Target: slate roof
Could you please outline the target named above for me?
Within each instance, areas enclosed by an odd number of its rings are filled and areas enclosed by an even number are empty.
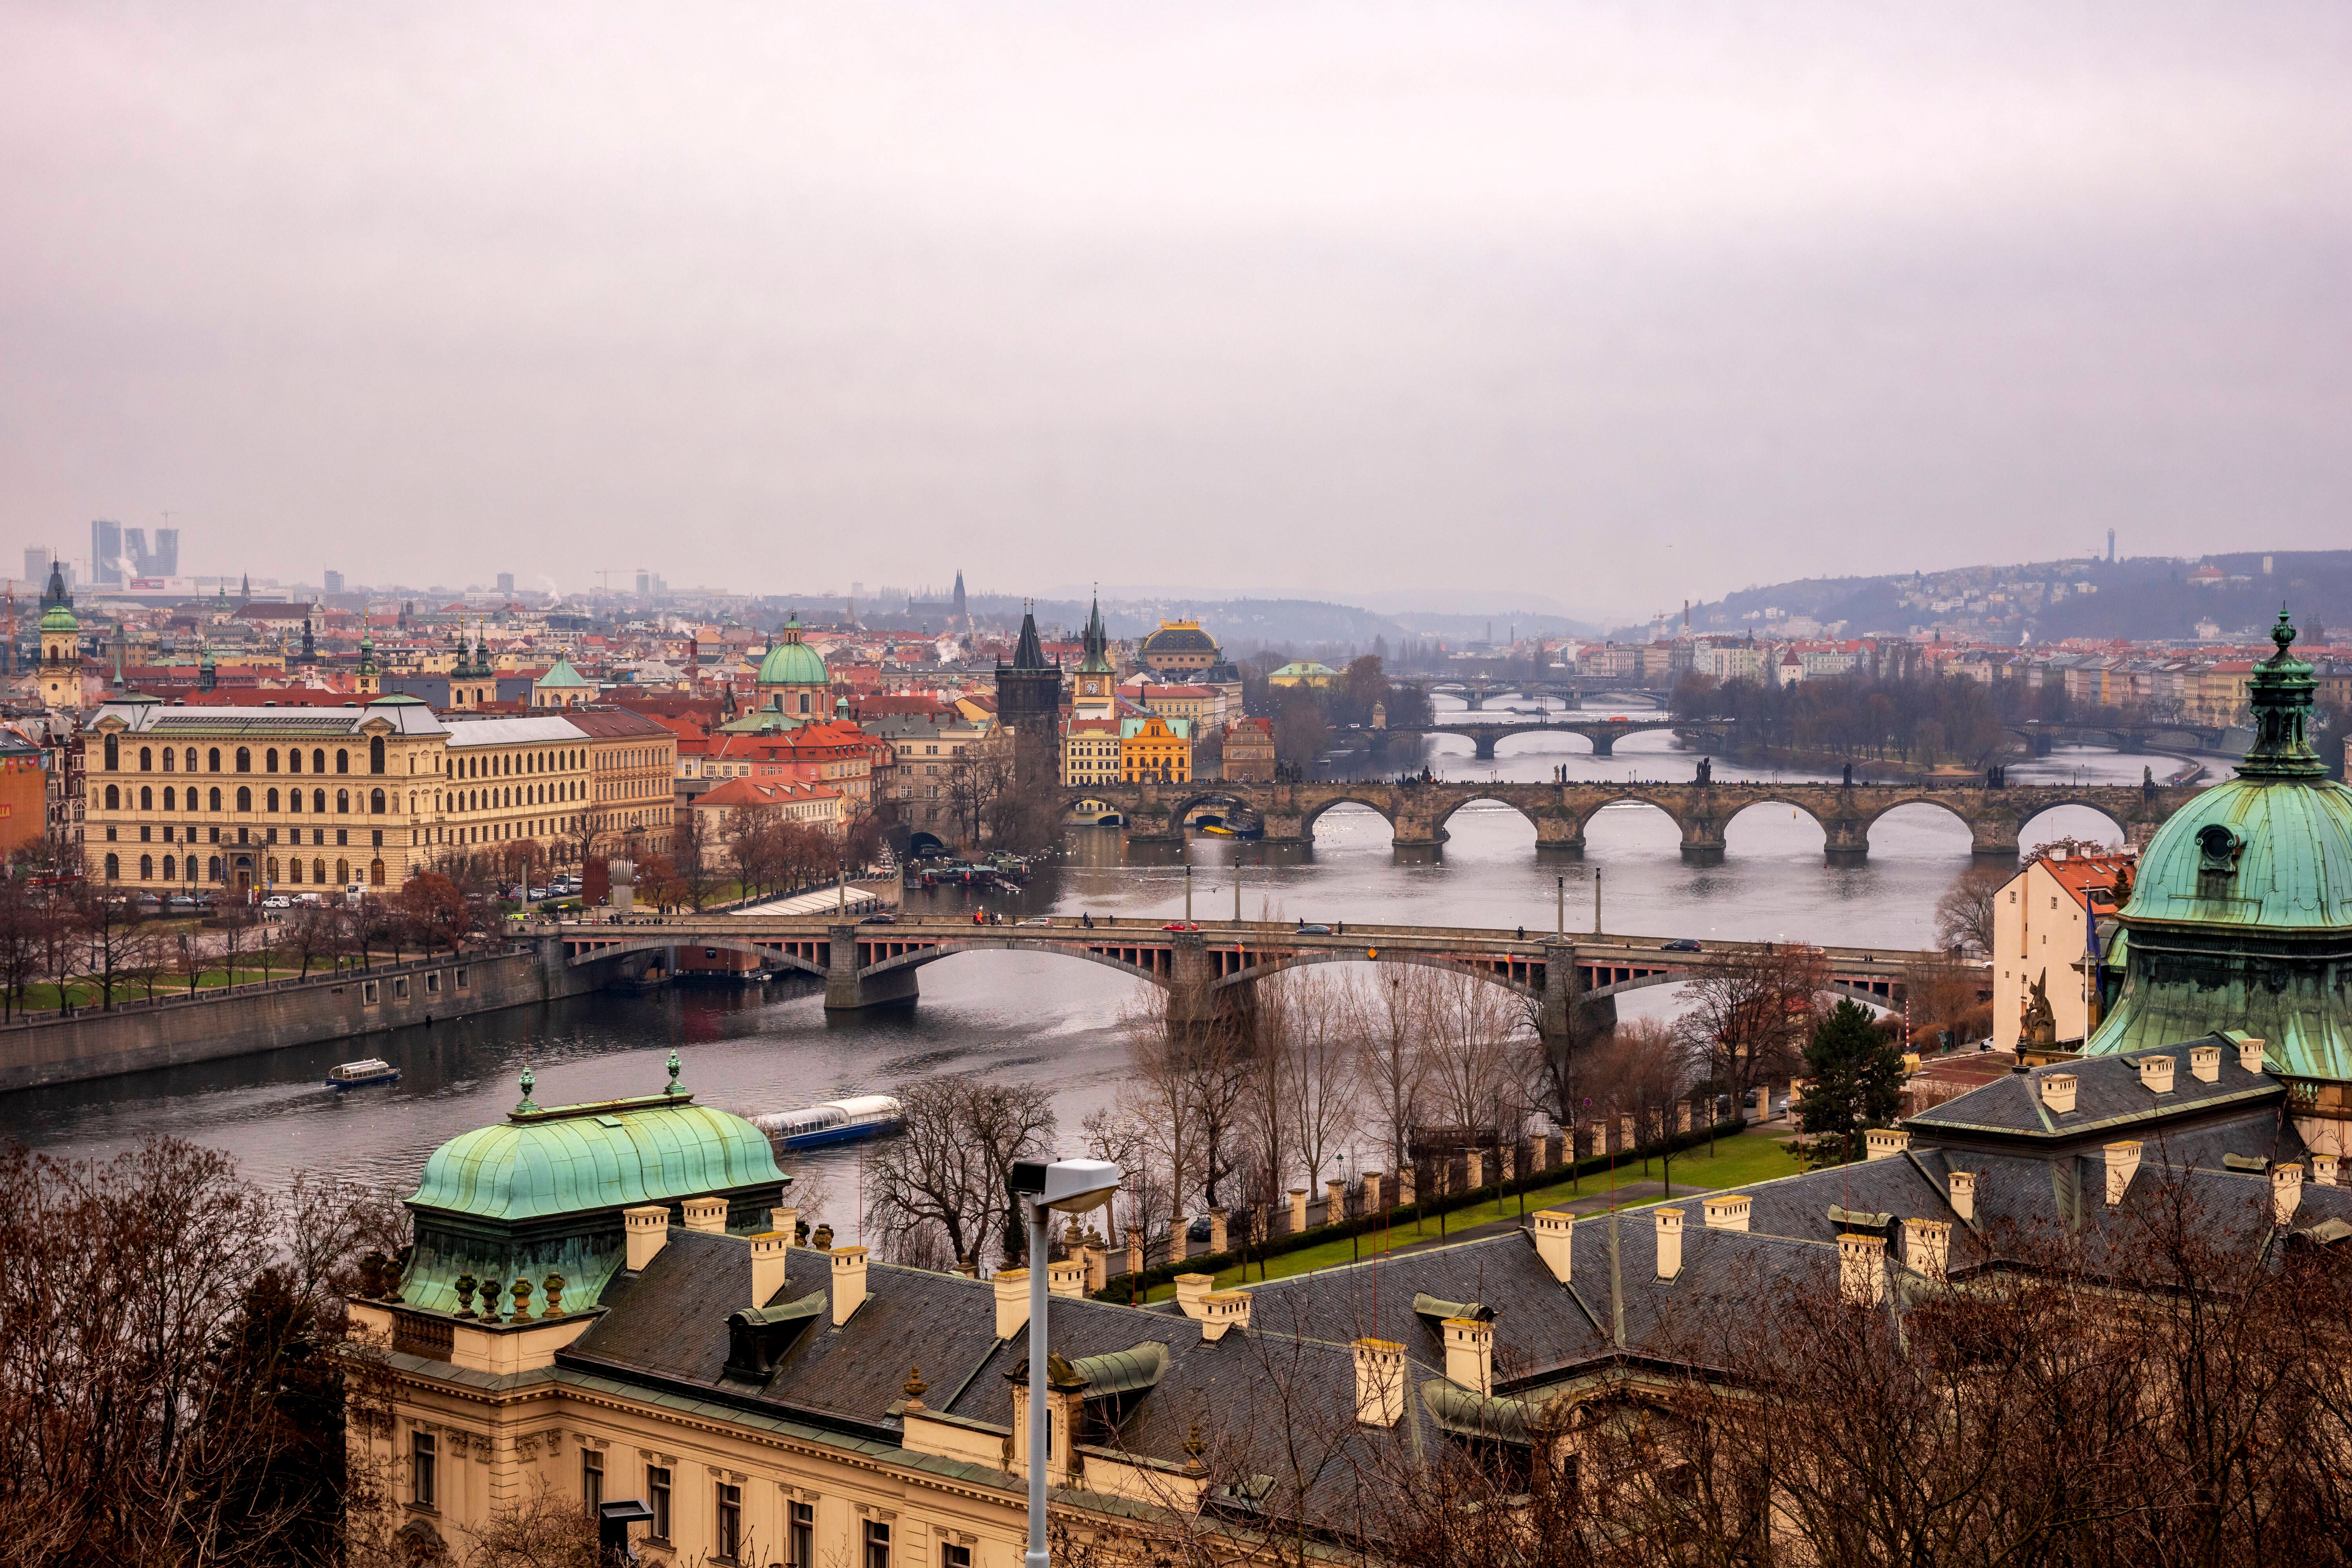
[[[2135,1129],[2199,1112],[2222,1113],[2282,1101],[2286,1091],[2276,1078],[2241,1067],[2236,1044],[2219,1035],[2156,1051],[2081,1058],[2013,1073],[1908,1120],[1913,1134],[1956,1140],[2019,1139],[2053,1144],[2085,1139],[2101,1141],[2137,1136]],[[2076,1107],[2070,1112],[2053,1113],[2042,1103],[2042,1079],[2064,1072],[2077,1078]],[[2170,1056],[2176,1062],[2171,1090],[2160,1096],[2143,1087],[2138,1062],[2158,1056]],[[2218,1079],[2210,1084],[2198,1080],[2190,1071],[2189,1050],[2207,1046],[2221,1047]]]

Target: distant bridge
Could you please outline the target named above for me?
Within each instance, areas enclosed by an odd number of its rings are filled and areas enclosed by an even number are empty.
[[[1625,698],[1647,703],[1661,701],[1671,689],[1669,683],[1652,686],[1620,676],[1549,676],[1539,679],[1518,681],[1449,676],[1391,676],[1391,685],[1408,686],[1425,693],[1447,692],[1460,695],[1470,711],[1480,711],[1488,699],[1500,696],[1516,696],[1530,700],[1547,698],[1582,700],[1613,697]]]
[[[2106,743],[2125,752],[2149,751],[2188,741],[2195,750],[2219,752],[2226,747],[2231,727],[2177,722],[2141,721],[2109,724],[2077,722],[2049,723],[2027,721],[2008,726],[2006,732],[2021,738],[2035,757],[2047,757],[2057,744]]]
[[[1744,811],[1769,805],[1802,812],[1824,830],[1826,862],[1836,867],[1865,862],[1870,829],[1886,812],[1919,804],[1945,811],[1969,826],[1974,854],[2015,861],[2026,822],[2055,807],[2076,805],[2102,814],[2131,842],[2142,842],[2196,792],[2180,786],[2037,784],[2002,787],[1888,784],[1578,781],[1570,783],[1237,783],[1097,784],[1065,789],[1064,810],[1087,798],[1118,810],[1133,841],[1181,842],[1183,823],[1196,807],[1214,803],[1244,806],[1262,817],[1268,843],[1311,844],[1317,821],[1334,807],[1353,804],[1379,813],[1391,826],[1398,849],[1433,849],[1446,841],[1451,816],[1473,802],[1493,801],[1513,808],[1535,825],[1538,851],[1581,859],[1592,815],[1620,802],[1653,805],[1676,823],[1685,861],[1702,866],[1723,860],[1728,823]]]
[[[1517,720],[1484,722],[1437,721],[1420,725],[1390,725],[1369,731],[1377,745],[1381,735],[1451,734],[1472,740],[1476,758],[1494,759],[1498,740],[1525,733],[1566,732],[1579,734],[1591,742],[1594,757],[1612,757],[1615,742],[1627,734],[1657,731],[1686,731],[1720,739],[1728,737],[1728,721],[1684,722],[1669,719],[1641,720],[1608,719],[1604,720]]]
[[[695,946],[748,953],[773,969],[805,973],[826,983],[825,1008],[835,1013],[914,1002],[919,968],[967,952],[1045,952],[1109,967],[1168,990],[1177,1023],[1204,1026],[1247,1017],[1255,982],[1286,970],[1326,963],[1406,963],[1465,974],[1505,988],[1522,1000],[1538,1034],[1564,1046],[1575,1022],[1603,1028],[1615,1020],[1614,997],[1640,988],[1686,982],[1775,949],[1770,943],[1711,942],[1701,952],[1671,952],[1655,938],[1529,933],[1522,930],[1343,924],[1318,933],[1271,922],[1216,922],[1180,931],[1156,921],[1112,920],[1084,926],[1069,916],[996,927],[948,919],[908,920],[887,925],[848,924],[807,916],[692,915],[542,927],[541,942],[561,944],[562,963],[574,969]],[[1948,968],[1955,960],[1910,949],[1841,948],[1822,949],[1826,989],[1885,1007],[1901,1006],[1908,971],[1926,963]],[[1984,978],[1982,963],[1962,966]]]

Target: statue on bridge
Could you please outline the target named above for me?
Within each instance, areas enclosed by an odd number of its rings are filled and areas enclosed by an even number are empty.
[[[1704,757],[1697,763],[1695,783],[1702,786],[1712,785],[1711,765],[1711,758]]]

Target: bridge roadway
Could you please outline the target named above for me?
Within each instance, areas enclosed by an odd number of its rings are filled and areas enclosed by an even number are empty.
[[[1399,849],[1433,849],[1445,842],[1450,817],[1475,801],[1494,801],[1515,809],[1535,825],[1538,852],[1581,859],[1592,815],[1621,801],[1654,805],[1676,823],[1684,861],[1702,866],[1722,862],[1728,824],[1742,812],[1765,805],[1795,809],[1811,817],[1825,832],[1825,860],[1833,867],[1864,863],[1871,824],[1899,805],[1926,805],[1946,811],[1969,827],[1973,854],[2015,861],[2026,821],[2054,807],[2078,805],[2105,815],[2131,842],[2141,843],[2195,792],[2179,786],[2034,784],[1999,787],[1886,784],[1591,781],[1559,783],[1444,782],[1410,784],[1363,781],[1280,784],[1235,783],[1101,784],[1065,789],[1064,809],[1094,799],[1120,812],[1133,842],[1181,842],[1182,824],[1194,807],[1214,802],[1244,806],[1262,816],[1267,843],[1308,844],[1320,816],[1343,803],[1365,805],[1388,820]]]
[[[567,967],[612,963],[694,945],[751,954],[770,967],[824,979],[828,1012],[913,1004],[919,967],[969,951],[1044,952],[1108,966],[1169,991],[1171,1018],[1200,1026],[1247,1018],[1255,982],[1286,970],[1322,963],[1408,963],[1467,974],[1513,992],[1546,1038],[1564,1047],[1574,1018],[1601,1028],[1614,1022],[1614,997],[1633,990],[1691,980],[1713,966],[1771,950],[1771,943],[1711,942],[1701,952],[1671,952],[1656,938],[1420,926],[1340,924],[1323,933],[1279,923],[1217,921],[1178,931],[1151,920],[1102,920],[1086,927],[1075,917],[1036,918],[1008,925],[977,925],[955,919],[913,919],[888,924],[848,924],[819,917],[708,914],[557,924],[540,929],[541,941],[560,941]],[[1946,955],[1899,949],[1841,947],[1823,949],[1830,990],[1885,1007],[1902,1005],[1907,970],[1919,963],[1950,964]]]
[[[1650,720],[1544,721],[1539,720],[1480,722],[1438,721],[1421,725],[1391,725],[1370,731],[1376,746],[1383,735],[1449,734],[1472,739],[1476,758],[1494,759],[1497,741],[1507,736],[1540,732],[1568,732],[1581,735],[1592,744],[1592,756],[1612,757],[1615,741],[1635,732],[1665,730],[1687,731],[1715,736],[1726,735],[1729,727],[1727,722],[1681,722],[1669,719]]]

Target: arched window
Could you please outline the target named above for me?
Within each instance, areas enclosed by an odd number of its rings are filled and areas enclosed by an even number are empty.
[[[340,774],[348,773],[350,770],[349,763],[349,754],[347,751],[340,749],[335,752],[335,772]]]
[[[102,797],[104,809],[110,810],[119,809],[119,792],[117,786],[109,784],[104,789]]]
[[[274,858],[270,858],[267,864],[267,879],[273,884],[278,881],[280,874],[278,862]]]
[[[322,773],[327,772],[324,749],[314,749],[312,755],[312,773]]]
[[[103,740],[103,759],[106,771],[111,772],[120,770],[120,749],[119,737],[113,733],[108,733]]]
[[[139,753],[139,771],[147,772],[152,771],[153,763],[152,748],[142,747]]]
[[[299,787],[287,791],[287,807],[289,812],[299,814],[303,808],[303,795]]]
[[[175,859],[173,856],[167,855],[163,858],[162,866],[162,880],[168,882],[175,880],[177,876]]]
[[[140,810],[152,810],[152,789],[148,786],[142,786],[140,793]]]
[[[120,879],[120,865],[119,857],[116,853],[110,852],[104,857],[103,868],[104,879],[110,882]]]
[[[350,799],[348,791],[340,789],[336,793],[336,811],[340,814],[348,814],[350,810]]]
[[[279,809],[279,799],[278,793],[274,787],[266,792],[265,801],[267,812],[275,813]]]
[[[369,810],[371,815],[383,815],[385,810],[385,792],[381,788],[376,788],[370,791]]]
[[[252,793],[249,786],[237,786],[236,794],[236,810],[241,813],[249,813],[252,808]]]
[[[336,863],[336,883],[347,886],[350,881],[350,868],[348,860],[339,858]]]
[[[190,746],[184,750],[184,771],[194,772],[197,771],[197,752],[195,747]]]
[[[235,771],[239,773],[246,773],[251,772],[251,754],[248,748],[240,747],[236,750],[235,759],[236,766]]]
[[[299,749],[289,749],[288,755],[288,772],[298,774],[302,772],[302,754]]]
[[[384,739],[380,736],[370,738],[370,773],[382,775],[386,770],[385,763],[386,758]]]
[[[162,755],[163,770],[168,772],[173,771],[176,754],[175,748],[168,746],[163,749]]]
[[[303,880],[303,863],[298,858],[289,860],[288,866],[289,874],[288,879],[290,883],[299,885]]]
[[[221,771],[221,752],[218,747],[209,748],[207,756],[208,771],[215,773]]]
[[[326,810],[326,795],[323,789],[313,789],[312,794],[312,809],[314,813],[323,814]]]
[[[314,858],[312,865],[313,881],[324,884],[327,879],[324,859]]]
[[[369,879],[372,886],[382,887],[385,882],[385,868],[383,860],[378,858],[371,861]]]
[[[209,881],[217,884],[223,881],[223,862],[221,857],[215,855],[208,858],[207,868]]]
[[[175,809],[175,790],[171,786],[166,786],[163,791],[163,807],[166,812]]]
[[[275,773],[278,772],[279,760],[278,752],[274,747],[265,751],[264,761],[264,771],[268,773]]]
[[[209,790],[209,809],[214,812],[218,812],[223,809],[221,790],[216,785]]]
[[[141,855],[139,866],[139,880],[152,880],[153,877],[153,865],[152,856]]]

